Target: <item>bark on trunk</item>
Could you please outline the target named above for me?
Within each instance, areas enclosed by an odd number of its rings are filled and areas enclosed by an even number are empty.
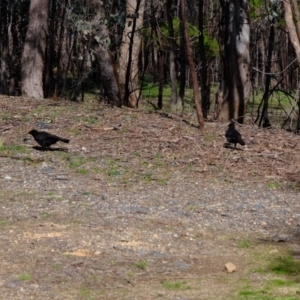
[[[189,65],[191,76],[193,86],[194,100],[196,108],[197,117],[200,129],[204,129],[204,121],[200,102],[199,93],[199,89],[196,72],[192,54],[192,49],[190,44],[189,39],[187,28],[185,10],[185,0],[181,0],[181,17],[183,25],[184,31],[184,35],[186,50],[187,60]]]
[[[169,44],[169,59],[170,69],[171,91],[171,96],[170,100],[171,108],[172,111],[181,110],[182,108],[182,103],[178,100],[177,85],[176,69],[175,60],[175,52],[176,46],[174,34],[173,21],[171,10],[172,10],[172,0],[168,0],[166,5],[167,15],[168,24]]]
[[[44,99],[43,84],[43,76],[46,42],[48,30],[48,20],[49,0],[31,0],[30,6],[29,21],[22,57],[21,82],[21,90],[23,95],[37,99]]]
[[[202,110],[204,118],[207,118],[210,106],[210,96],[208,84],[207,65],[207,61],[205,48],[204,41],[204,28],[203,24],[204,12],[204,5],[203,0],[199,0],[199,15],[198,19],[199,29],[199,50],[201,65],[201,71],[200,69],[201,79],[200,81],[201,85],[201,94]]]
[[[100,73],[101,82],[104,90],[104,93],[108,100],[108,103],[114,106],[120,107],[122,105],[117,78],[116,72],[115,72],[112,60],[110,55],[108,51],[104,47],[99,44],[97,48],[95,49],[95,53],[97,62]]]
[[[248,1],[244,0],[233,0],[229,1],[223,0],[222,3],[224,19],[224,47],[221,56],[223,64],[222,77],[219,89],[216,96],[216,101],[215,118],[221,121],[228,121],[235,118],[238,122],[243,123],[244,119],[245,109],[250,96],[251,81],[250,80],[250,74],[249,33]]]
[[[141,30],[143,23],[143,19],[145,3],[145,0],[128,0],[126,4],[126,13],[127,17],[125,23],[120,50],[119,64],[118,69],[118,80],[123,104],[134,108],[138,106],[138,102],[140,97],[139,78],[138,61],[141,42]]]

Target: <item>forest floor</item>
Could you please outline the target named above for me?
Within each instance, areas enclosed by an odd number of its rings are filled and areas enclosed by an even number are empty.
[[[0,97],[0,262],[0,286],[2,299],[62,299],[66,300],[119,299],[170,299],[174,300],[209,299],[276,299],[289,300],[300,299],[300,176],[300,137],[279,129],[261,129],[246,120],[245,125],[237,126],[247,145],[236,150],[226,147],[224,134],[228,124],[207,121],[204,132],[197,129],[194,112],[183,116],[152,111],[148,106],[137,110],[111,108],[95,102],[87,103],[36,101],[15,97]],[[72,140],[69,144],[56,143],[51,151],[40,151],[32,137],[26,134],[31,128],[42,129]],[[226,263],[233,263],[225,270]]]

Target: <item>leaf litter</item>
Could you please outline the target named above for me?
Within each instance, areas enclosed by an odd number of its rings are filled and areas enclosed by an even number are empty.
[[[249,123],[238,127],[247,145],[236,150],[224,147],[227,124],[207,122],[204,132],[197,130],[194,116],[156,113],[146,108],[138,110],[112,108],[96,103],[82,103],[46,101],[39,102],[17,97],[1,97],[0,130],[4,143],[0,150],[0,197],[1,257],[0,285],[4,299],[158,299],[233,299],[240,285],[239,278],[249,276],[249,268],[253,262],[251,255],[237,246],[240,239],[247,238],[255,245],[254,249],[275,248],[281,250],[281,244],[271,242],[273,236],[278,241],[284,240],[290,249],[299,250],[300,215],[299,192],[300,178],[299,136],[277,129],[261,129]],[[53,151],[39,151],[33,148],[37,144],[25,134],[32,128],[43,130],[71,139],[70,145],[53,147]],[[224,272],[224,265],[229,262],[238,268],[230,276]]]

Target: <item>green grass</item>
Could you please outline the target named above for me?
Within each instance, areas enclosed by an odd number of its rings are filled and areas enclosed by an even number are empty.
[[[60,270],[62,267],[62,265],[60,264],[53,264],[50,266],[54,269]]]
[[[85,169],[78,169],[76,172],[79,174],[85,175],[89,173],[89,170]]]
[[[5,138],[1,137],[0,138],[0,149],[4,146],[5,140]]]
[[[265,290],[252,290],[248,289],[243,291],[238,292],[238,296],[237,299],[242,300],[299,300],[299,298],[300,296],[294,295],[288,295],[276,296],[276,295],[272,293],[269,293]]]
[[[186,281],[173,281],[175,282],[168,281],[164,281],[162,284],[165,289],[176,291],[182,291],[190,289],[191,288],[187,285]]]
[[[300,261],[296,261],[292,256],[279,256],[271,261],[268,266],[267,269],[268,270],[275,273],[276,274],[295,275],[300,275]]]
[[[120,176],[121,174],[121,173],[117,168],[113,168],[109,170],[108,170],[107,174],[109,175],[107,176]]]
[[[275,189],[280,187],[280,184],[275,182],[269,182],[268,184],[267,182],[267,187],[270,189]]]
[[[6,220],[4,220],[0,218],[0,227],[3,226],[7,225],[10,223]]]
[[[250,248],[251,246],[251,244],[249,240],[247,239],[242,239],[244,240],[239,240],[237,246],[240,248]]]
[[[24,273],[25,274],[20,274],[18,277],[18,279],[24,281],[28,281],[32,280],[32,276],[28,274]]]
[[[2,144],[0,140],[0,151],[7,152],[12,154],[17,153],[24,153],[28,152],[28,148],[24,146],[20,145],[8,145],[4,144],[4,138],[2,141]]]
[[[148,262],[144,261],[140,261],[135,264],[136,267],[144,270],[145,269],[148,267]]]
[[[72,169],[78,168],[82,166],[84,164],[85,158],[80,156],[74,156],[76,157],[71,157],[70,160],[69,167]]]

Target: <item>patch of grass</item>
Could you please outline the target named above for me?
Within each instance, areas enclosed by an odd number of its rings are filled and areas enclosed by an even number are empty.
[[[0,149],[4,146],[5,140],[5,138],[4,137],[0,137]]]
[[[210,142],[214,140],[216,139],[214,138],[216,138],[214,134],[210,133],[205,133],[204,136],[204,141],[206,142]]]
[[[89,124],[94,124],[98,122],[98,118],[96,117],[90,117],[86,119],[86,122]]]
[[[148,267],[148,262],[144,261],[140,261],[135,264],[136,267],[144,270],[145,269]]]
[[[270,189],[275,189],[279,187],[280,187],[279,183],[273,182],[269,182],[268,184],[267,182],[267,187]]]
[[[41,212],[41,216],[44,218],[48,218],[52,215],[50,213],[46,212]]]
[[[62,265],[60,264],[53,264],[50,266],[54,269],[60,270],[62,267]]]
[[[12,154],[17,152],[18,153],[26,153],[28,150],[28,148],[24,146],[18,145],[7,145],[4,143],[4,139],[3,138],[2,145],[0,145],[0,151],[11,153],[12,153]]]
[[[292,281],[287,279],[288,280],[280,279],[273,279],[269,281],[268,284],[269,287],[278,287],[291,286],[296,284],[296,283]]]
[[[91,193],[87,191],[85,191],[81,192],[82,195],[89,196]]]
[[[0,115],[0,120],[4,120],[2,121],[8,120],[13,118],[13,115],[7,112],[8,111],[3,111]]]
[[[299,299],[299,296],[289,295],[280,296],[276,296],[273,294],[264,290],[254,290],[249,289],[245,290],[238,292],[238,299],[241,300],[295,300]]]
[[[152,173],[151,172],[147,172],[149,173],[142,174],[141,178],[145,181],[148,182],[150,182],[152,179]]]
[[[62,195],[59,195],[52,191],[51,191],[47,193],[47,195],[49,198],[56,199],[60,199],[61,200],[63,198]]]
[[[267,268],[267,270],[268,270],[277,274],[294,275],[300,275],[300,261],[296,261],[292,256],[281,256],[272,260],[269,264]]]
[[[247,239],[242,239],[244,240],[239,240],[237,246],[240,248],[250,248],[251,246],[251,244],[249,240]]]
[[[69,167],[72,169],[78,168],[83,165],[85,158],[80,156],[75,156],[77,157],[72,157],[70,160]]]
[[[0,226],[4,226],[8,224],[10,223],[6,220],[0,219]]]
[[[79,292],[81,296],[86,296],[84,297],[89,296],[92,294],[92,293],[90,289],[86,287],[82,287],[84,288],[81,288]]]
[[[121,173],[118,169],[114,168],[113,168],[109,170],[108,170],[107,174],[109,175],[107,176],[120,176],[121,174]]]
[[[89,170],[85,169],[78,169],[76,172],[79,174],[85,175],[89,173]]]
[[[245,291],[240,291],[238,294],[238,299],[261,300],[270,300],[270,297],[267,295],[263,295],[261,291],[249,290],[243,290]]]
[[[189,205],[186,209],[188,210],[186,211],[195,212],[199,211],[199,205]]]
[[[136,157],[140,157],[142,155],[138,152],[133,152],[132,155]]]
[[[30,274],[24,273],[25,274],[20,274],[18,277],[18,279],[24,281],[28,281],[32,280],[32,276]]]
[[[186,281],[178,281],[172,282],[168,281],[164,281],[162,284],[164,288],[168,289],[169,290],[177,291],[181,290],[182,291],[190,289],[191,288],[187,285]]]

